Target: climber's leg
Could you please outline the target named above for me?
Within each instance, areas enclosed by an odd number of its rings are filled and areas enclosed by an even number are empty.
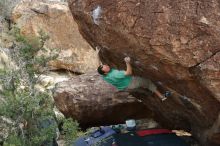
[[[167,99],[164,95],[163,95],[157,90],[155,90],[154,93],[163,101]]]
[[[154,93],[163,101],[167,99],[163,94],[162,95],[158,89],[157,91],[157,88],[155,84],[150,80],[148,79],[144,79],[144,82],[148,84],[145,84],[146,88],[147,88]]]
[[[132,77],[132,81],[128,88],[129,89],[143,88],[147,89],[146,88],[154,93],[163,101],[167,98],[164,96],[158,91],[156,86],[151,80],[139,77]]]

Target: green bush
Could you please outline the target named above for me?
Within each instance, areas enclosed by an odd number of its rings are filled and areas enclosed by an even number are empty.
[[[55,121],[55,116],[53,112],[53,106],[52,97],[47,93],[43,93],[35,91],[31,91],[31,88],[19,89],[19,78],[18,80],[19,75],[14,76],[15,73],[11,74],[7,73],[7,77],[9,75],[12,77],[9,79],[10,83],[3,83],[4,89],[1,95],[5,98],[5,102],[0,104],[0,116],[6,117],[12,121],[14,121],[10,128],[9,135],[8,139],[6,139],[6,145],[15,145],[30,146],[34,145],[38,146],[44,142],[50,140],[55,137],[55,133],[57,128],[56,122],[51,122],[53,123],[46,126],[42,127],[43,124],[42,121]],[[1,78],[5,78],[4,77],[1,73]]]
[[[62,122],[64,122],[63,126],[64,136],[65,144],[67,145],[71,145],[76,139],[77,138],[83,135],[85,133],[81,132],[80,133],[79,124],[78,125],[77,121],[74,121],[70,118],[68,119],[66,119]]]
[[[46,62],[57,57],[55,56],[57,55],[48,57],[44,56],[35,56],[40,51],[45,51],[44,43],[49,37],[42,32],[39,33],[41,34],[39,38],[35,40],[40,44],[34,47],[33,47],[25,37],[21,36],[18,29],[14,27],[13,31],[17,41],[16,44],[19,44],[20,47],[14,47],[18,49],[12,51],[12,56],[13,60],[17,63],[18,69],[6,70],[0,70],[0,83],[3,87],[3,89],[0,93],[0,97],[4,97],[4,102],[0,102],[0,116],[10,119],[11,123],[8,133],[9,136],[4,140],[4,146],[38,146],[43,144],[48,145],[52,143],[52,140],[56,138],[56,132],[58,127],[56,119],[53,111],[54,105],[52,98],[52,95],[50,91],[45,92],[41,92],[37,91],[34,87],[37,81],[37,77],[43,72],[38,69],[44,67]],[[65,132],[66,142],[69,143],[77,137],[79,133],[79,128],[78,123],[69,119],[64,121],[64,126]]]

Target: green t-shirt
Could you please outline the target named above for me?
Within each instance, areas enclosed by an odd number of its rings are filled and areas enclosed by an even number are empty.
[[[109,73],[107,75],[103,75],[103,79],[107,82],[111,84],[117,88],[118,90],[122,90],[126,88],[130,83],[132,78],[130,77],[132,76],[126,75],[125,76],[125,71],[115,70],[117,69],[111,69]]]

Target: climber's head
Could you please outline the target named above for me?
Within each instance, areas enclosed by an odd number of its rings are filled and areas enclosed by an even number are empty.
[[[97,70],[99,74],[103,75],[107,74],[110,70],[110,66],[106,65],[100,65]]]

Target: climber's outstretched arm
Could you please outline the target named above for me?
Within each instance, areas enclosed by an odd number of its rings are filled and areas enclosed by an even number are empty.
[[[100,47],[96,47],[95,50],[95,52],[97,60],[96,66],[99,67],[101,64],[102,66],[102,63],[100,59],[99,54],[101,48]]]
[[[125,57],[124,60],[126,63],[126,68],[125,75],[132,75],[132,68],[130,62],[130,57]]]

